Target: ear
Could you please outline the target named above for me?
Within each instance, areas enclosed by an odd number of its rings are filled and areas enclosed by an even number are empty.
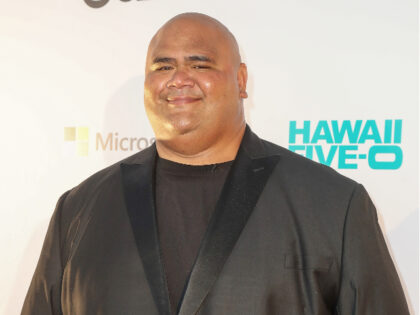
[[[238,84],[239,88],[239,97],[243,99],[248,97],[248,95],[246,91],[247,80],[248,76],[247,71],[247,67],[245,63],[240,63],[237,75]]]

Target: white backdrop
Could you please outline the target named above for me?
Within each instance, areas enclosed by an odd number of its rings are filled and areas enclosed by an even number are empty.
[[[154,33],[167,19],[181,12],[194,11],[209,14],[227,25],[236,36],[249,71],[249,98],[245,103],[247,119],[254,131],[262,137],[306,155],[318,160],[322,159],[340,172],[364,184],[377,206],[380,221],[402,281],[412,314],[419,314],[418,267],[418,34],[418,3],[413,0],[291,1],[153,0],[146,1],[90,0],[93,5],[106,4],[99,8],[90,8],[85,1],[42,0],[38,1],[8,1],[0,4],[0,58],[1,150],[2,180],[0,186],[2,204],[0,226],[0,313],[5,314],[18,314],[35,267],[49,220],[59,195],[96,171],[149,145],[154,139],[143,109],[144,61],[148,42]],[[344,134],[343,125],[351,128]]]

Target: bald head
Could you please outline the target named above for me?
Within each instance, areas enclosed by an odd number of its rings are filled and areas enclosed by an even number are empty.
[[[161,42],[163,37],[165,39],[169,37],[176,41],[181,40],[187,36],[188,31],[195,30],[201,33],[206,39],[206,41],[213,41],[224,46],[224,54],[229,55],[233,62],[239,65],[241,59],[238,45],[236,39],[226,26],[216,19],[204,14],[190,12],[192,13],[184,13],[177,15],[165,23],[155,34],[149,44],[147,62],[150,55],[153,55],[154,50]],[[197,37],[196,41],[199,45],[199,40]],[[190,36],[187,40],[191,40]]]

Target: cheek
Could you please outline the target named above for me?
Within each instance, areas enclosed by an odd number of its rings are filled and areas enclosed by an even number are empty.
[[[162,76],[150,75],[146,77],[146,78],[144,86],[145,94],[149,97],[154,98],[159,97],[160,93],[165,89],[167,80]]]
[[[229,86],[229,82],[228,78],[224,75],[220,73],[212,73],[214,74],[202,77],[197,81],[200,82],[200,87],[206,96],[206,97],[210,98],[217,99],[221,97],[224,97],[227,92],[230,88]]]
[[[213,82],[206,80],[208,81],[205,81],[202,85],[202,89],[205,91],[210,91],[212,90],[214,85]]]

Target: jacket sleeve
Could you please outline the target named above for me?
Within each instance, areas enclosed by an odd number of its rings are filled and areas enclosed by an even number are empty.
[[[344,226],[342,252],[340,288],[336,312],[341,315],[404,315],[409,314],[408,308],[402,288],[379,225],[376,210],[372,202],[363,186],[359,185],[354,192],[349,205]]]
[[[24,302],[21,315],[55,315],[62,314],[61,309],[61,282],[63,270],[63,265],[61,251],[61,213],[64,201],[68,192],[60,197],[48,228],[39,260],[28,291]]]

